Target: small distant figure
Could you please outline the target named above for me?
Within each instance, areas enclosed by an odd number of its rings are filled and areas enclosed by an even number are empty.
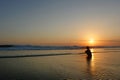
[[[89,46],[86,47],[87,50],[85,52],[88,56],[89,58],[92,57],[92,52],[90,50]]]

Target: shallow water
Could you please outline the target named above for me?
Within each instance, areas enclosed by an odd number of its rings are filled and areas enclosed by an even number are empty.
[[[10,58],[0,58],[0,80],[101,80],[119,80],[120,78],[120,61],[119,55],[120,57],[120,49],[108,48],[110,49],[99,48],[101,49],[92,49],[93,53],[93,57],[91,59],[87,59],[86,56],[86,54],[81,54],[85,51],[83,50],[33,50],[9,51],[0,51],[0,56],[16,56],[18,57]],[[21,57],[25,55],[38,55],[36,56]],[[68,55],[63,55],[63,54],[67,54]],[[40,55],[45,55],[43,56]],[[22,56],[20,57],[17,56]],[[57,55],[58,54],[60,55]]]

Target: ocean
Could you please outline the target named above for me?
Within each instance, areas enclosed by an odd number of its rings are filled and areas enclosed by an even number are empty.
[[[118,47],[115,48],[111,47],[109,48],[91,48],[92,54],[93,55],[91,59],[88,59],[85,53],[85,49],[62,49],[58,50],[54,49],[48,50],[31,50],[19,49],[20,50],[13,49],[9,50],[3,49],[0,50],[0,80],[120,80],[120,61],[120,48]]]

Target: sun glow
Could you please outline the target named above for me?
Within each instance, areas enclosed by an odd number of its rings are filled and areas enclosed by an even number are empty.
[[[95,41],[92,37],[89,41],[90,44],[94,44]]]

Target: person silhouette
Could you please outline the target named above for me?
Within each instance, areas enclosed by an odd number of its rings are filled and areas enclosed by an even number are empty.
[[[92,53],[88,45],[86,48],[87,50],[84,52],[86,53],[88,58],[91,58],[92,57]]]

